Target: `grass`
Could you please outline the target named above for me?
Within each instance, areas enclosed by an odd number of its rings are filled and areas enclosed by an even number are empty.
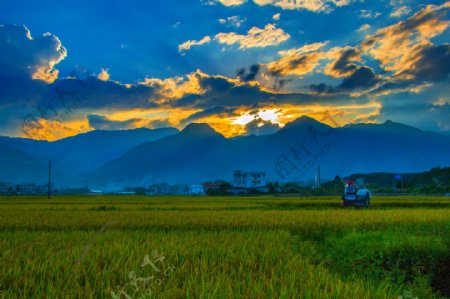
[[[50,200],[43,197],[0,197],[0,283],[3,298],[126,298],[125,293],[134,298],[144,297],[153,298],[400,298],[441,298],[450,295],[448,288],[450,255],[450,199],[443,197],[374,197],[370,208],[340,208],[337,197],[299,198],[289,197],[140,197],[99,196],[95,197],[56,197]],[[154,265],[144,263],[147,257]],[[145,282],[135,278],[148,278]]]

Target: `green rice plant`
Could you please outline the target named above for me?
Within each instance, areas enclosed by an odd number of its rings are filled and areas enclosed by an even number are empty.
[[[48,200],[42,197],[0,197],[0,282],[3,298],[116,298],[126,298],[117,291],[122,290],[134,298],[145,295],[149,298],[395,298],[401,297],[437,298],[449,296],[445,281],[449,257],[450,224],[449,217],[449,199],[444,197],[419,198],[411,197],[373,198],[374,208],[364,209],[341,209],[336,197],[183,197],[108,196],[90,197],[64,196]],[[154,252],[165,258],[154,266],[141,266],[154,257]],[[142,283],[145,278],[155,284]],[[132,282],[140,282],[137,288]]]

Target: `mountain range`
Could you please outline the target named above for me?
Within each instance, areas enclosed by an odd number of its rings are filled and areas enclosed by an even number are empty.
[[[54,183],[59,186],[76,186],[85,185],[106,189],[119,189],[125,186],[147,186],[154,183],[200,183],[217,179],[231,180],[233,170],[265,171],[270,181],[300,181],[307,182],[314,179],[319,164],[322,178],[330,179],[337,175],[344,176],[354,173],[385,172],[412,172],[423,171],[438,166],[450,166],[450,137],[390,121],[380,124],[352,124],[344,127],[334,128],[308,117],[304,116],[286,125],[275,133],[267,135],[226,138],[206,124],[192,123],[181,131],[171,128],[151,130],[141,129],[118,131],[94,131],[53,142],[7,137],[0,137],[0,181],[16,182],[29,181],[45,181],[47,160],[52,159]]]

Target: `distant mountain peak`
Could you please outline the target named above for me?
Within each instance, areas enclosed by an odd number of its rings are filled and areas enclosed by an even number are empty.
[[[295,122],[305,122],[307,123],[314,122],[314,123],[319,122],[317,120],[313,118],[306,115],[302,115],[302,116],[296,119]]]
[[[399,130],[405,132],[403,131],[417,132],[421,132],[423,131],[417,128],[401,123],[390,120],[386,120],[385,122],[380,125],[389,128]]]
[[[209,136],[223,136],[212,128],[212,127],[205,123],[191,123],[184,128],[181,133],[184,135],[195,136],[200,136],[204,137]]]
[[[290,122],[286,125],[307,125],[322,124],[314,118],[304,115],[300,117],[291,122]]]
[[[407,125],[397,122],[391,120],[387,120],[383,123],[381,124],[384,125],[396,125],[407,126]]]
[[[284,131],[292,129],[305,128],[311,126],[323,126],[327,127],[329,126],[325,124],[320,122],[315,119],[305,115],[302,116],[286,124],[280,131]]]

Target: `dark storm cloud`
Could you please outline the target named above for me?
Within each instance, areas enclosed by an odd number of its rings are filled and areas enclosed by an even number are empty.
[[[312,92],[322,94],[328,94],[337,92],[337,88],[333,86],[323,83],[319,83],[321,84],[313,84],[309,86],[309,88]]]
[[[63,113],[66,120],[76,118],[78,114],[85,110],[107,109],[112,110],[156,107],[152,100],[158,97],[158,86],[152,87],[141,85],[130,85],[126,86],[114,81],[103,81],[91,76],[80,78],[76,76],[71,78],[58,79],[58,71],[53,67],[66,57],[66,50],[57,37],[49,33],[34,38],[25,26],[9,25],[0,25],[0,116],[3,129],[13,124],[19,128],[28,120],[33,119],[36,123],[40,119],[54,120],[59,119]]]
[[[204,109],[208,109],[219,106],[228,107],[237,107],[241,106],[250,107],[255,104],[260,105],[275,104],[291,104],[295,105],[304,104],[326,104],[343,102],[348,101],[348,95],[344,94],[336,94],[332,96],[316,94],[308,92],[279,93],[275,91],[272,92],[261,88],[261,86],[242,83],[236,83],[228,78],[220,76],[207,76],[203,75],[198,77],[200,86],[205,92],[201,94],[187,94],[171,104],[175,107],[187,107]],[[359,101],[363,102],[367,100],[363,96]]]
[[[364,89],[371,88],[382,80],[375,74],[371,68],[363,66],[365,67],[360,67],[355,70],[350,76],[345,78],[339,86],[339,90],[350,91],[360,89]]]
[[[373,87],[378,83],[382,82],[382,79],[377,75],[374,72],[371,68],[364,66],[362,67],[356,67],[356,70],[349,76],[343,79],[341,83],[337,86],[333,86],[322,83],[317,85],[313,84],[309,86],[310,90],[316,93],[321,94],[326,94],[345,93],[355,91],[365,90],[369,89]]]
[[[258,74],[260,69],[260,65],[259,64],[255,64],[251,66],[250,66],[247,72],[246,68],[239,69],[237,72],[237,76],[240,80],[244,82],[251,81],[255,80],[255,79]]]
[[[427,45],[423,47],[418,51],[412,55],[411,60],[416,62],[410,68],[400,73],[400,75],[408,75],[412,76],[414,81],[439,81],[448,79],[450,72],[450,45],[446,44],[437,46],[433,45]]]
[[[242,105],[251,105],[255,102],[266,101],[273,95],[267,92],[261,91],[260,87],[254,85],[244,84],[236,84],[226,77],[216,76],[201,76],[199,79],[199,86],[206,91],[202,94],[198,95],[187,94],[180,99],[174,102],[175,107],[186,107],[184,106],[206,109],[215,106],[223,106],[232,107]]]
[[[45,97],[56,102],[66,99],[82,98],[82,103],[81,107],[84,109],[105,109],[118,110],[127,108],[131,109],[138,108],[154,108],[159,106],[154,101],[159,99],[160,86],[149,86],[140,84],[124,85],[115,81],[104,81],[94,77],[89,77],[85,79],[70,78],[58,80],[51,85]]]
[[[338,77],[345,76],[353,73],[360,67],[353,63],[353,61],[358,61],[361,57],[360,51],[354,48],[350,48],[348,49],[343,49],[338,57],[330,66],[328,72],[331,76]]]

